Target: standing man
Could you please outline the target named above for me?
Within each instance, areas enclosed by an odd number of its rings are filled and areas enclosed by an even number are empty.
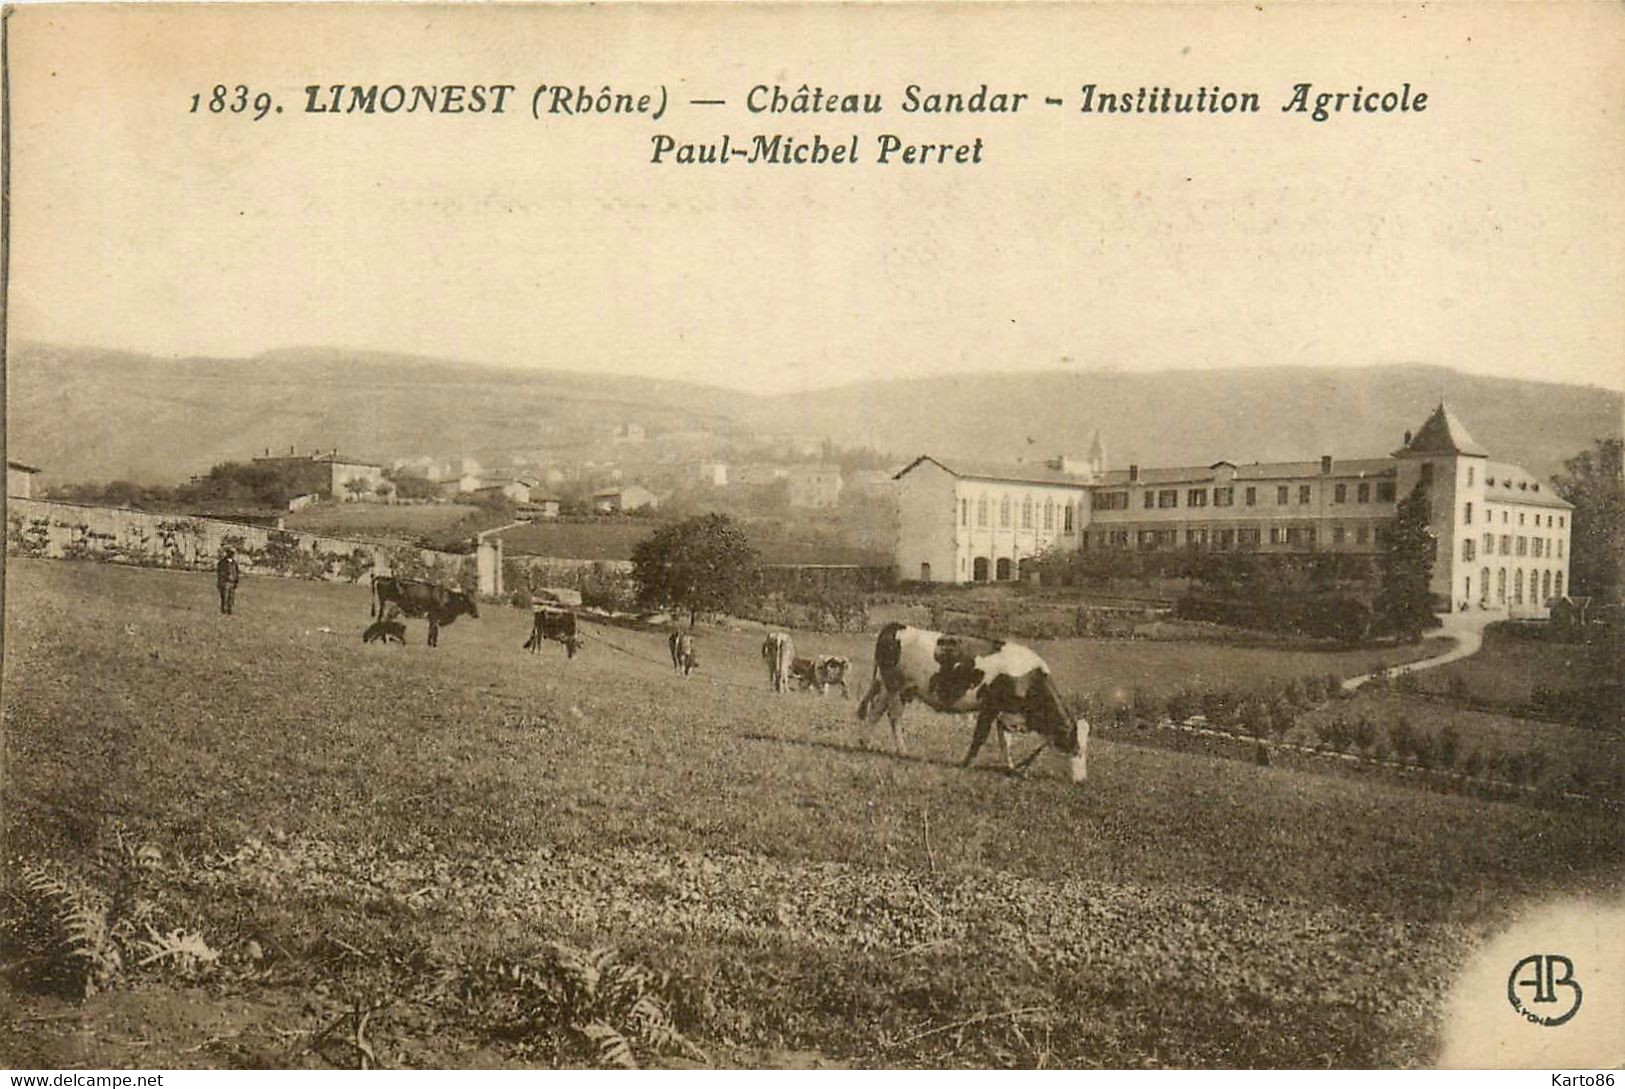
[[[234,594],[240,578],[240,570],[231,545],[223,546],[221,557],[216,565],[217,587],[220,599],[220,610],[222,614],[231,614],[233,610]]]

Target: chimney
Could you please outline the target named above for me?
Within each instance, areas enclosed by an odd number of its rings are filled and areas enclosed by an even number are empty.
[[[1323,455],[1320,460],[1321,472],[1322,475],[1330,475],[1332,471],[1332,456],[1328,455]]]
[[[1411,444],[1413,435],[1411,431],[1407,429],[1404,434],[1404,446],[1408,446]]]
[[[295,448],[294,444],[290,444],[289,451],[289,457],[293,456],[295,453]]]
[[[1136,463],[1129,466],[1129,482],[1134,483],[1139,481],[1139,467]]]

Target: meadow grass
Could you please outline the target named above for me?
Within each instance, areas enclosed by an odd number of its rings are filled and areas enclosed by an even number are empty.
[[[522,653],[529,615],[495,605],[444,630],[435,650],[413,622],[407,647],[364,645],[365,588],[267,579],[244,581],[235,617],[218,616],[207,575],[15,559],[7,563],[3,805],[8,855],[89,866],[116,832],[162,851],[176,907],[228,951],[252,939],[280,954],[258,987],[326,994],[366,969],[377,987],[407,988],[437,965],[522,955],[546,939],[618,947],[674,974],[687,1029],[719,1064],[754,1065],[775,1049],[863,1065],[1418,1065],[1432,1058],[1443,991],[1471,944],[1533,897],[1617,888],[1625,848],[1619,822],[1097,740],[1084,788],[1067,782],[1060,759],[1042,756],[1025,782],[1004,777],[991,751],[969,772],[954,766],[970,736],[965,719],[908,711],[909,757],[892,755],[884,727],[865,734],[845,699],[768,692],[757,632],[702,631],[700,673],[684,680],[668,667],[663,635],[585,625],[587,648],[572,662],[552,643],[538,656]],[[1327,671],[1326,657],[1207,645],[1066,643],[1042,648],[1069,684],[1087,688]],[[491,1062],[525,1062],[524,1046],[483,1026],[402,1013],[375,1023],[375,1044],[402,1062],[449,1064],[458,1048],[487,1047]],[[797,635],[803,650],[848,653],[866,676],[869,637]],[[259,1049],[218,1061],[310,1063],[315,1059]]]

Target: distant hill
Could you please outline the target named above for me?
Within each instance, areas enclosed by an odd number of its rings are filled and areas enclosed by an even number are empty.
[[[1622,397],[1598,388],[1484,377],[1423,365],[1335,369],[1273,368],[1148,373],[1030,372],[877,382],[772,398],[677,381],[492,367],[408,356],[315,348],[276,351],[245,359],[162,359],[134,354],[24,343],[11,346],[7,370],[8,456],[46,469],[45,483],[129,479],[150,483],[176,483],[222,460],[244,459],[267,449],[331,447],[368,460],[467,453],[498,469],[507,454],[605,434],[616,424],[635,420],[650,432],[707,431],[748,441],[754,434],[787,433],[877,447],[903,459],[919,453],[1002,459],[1085,453],[1094,429],[1101,429],[1110,465],[1164,465],[1385,454],[1425,418],[1442,393],[1476,437],[1500,459],[1518,462],[1543,479],[1594,438],[1621,434]]]
[[[9,456],[46,469],[46,483],[124,478],[146,483],[178,483],[222,460],[243,460],[262,452],[335,448],[348,455],[376,461],[427,454],[476,456],[490,469],[501,468],[503,455],[598,435],[631,420],[653,429],[729,428],[749,398],[716,388],[650,379],[508,369],[397,355],[315,349],[276,351],[245,359],[161,359],[138,355],[24,343],[12,347],[8,361],[7,416]]]
[[[1589,387],[1478,376],[1436,366],[1400,365],[1356,368],[1260,368],[1142,373],[1110,372],[1034,372],[872,382],[760,402],[747,420],[778,425],[793,419],[802,430],[848,444],[870,444],[906,457],[922,453],[1008,460],[1086,453],[1095,429],[1101,430],[1109,465],[1205,465],[1221,459],[1243,462],[1385,455],[1400,446],[1406,430],[1418,427],[1442,396],[1494,458],[1521,464],[1543,480],[1594,438],[1620,435],[1624,406],[1620,392]]]

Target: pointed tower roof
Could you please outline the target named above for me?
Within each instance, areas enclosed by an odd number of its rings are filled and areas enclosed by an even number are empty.
[[[1098,427],[1094,432],[1088,455],[1092,459],[1098,459],[1104,455],[1104,447]]]
[[[1488,457],[1488,451],[1476,442],[1457,417],[1441,401],[1433,413],[1404,447],[1394,453],[1394,457],[1448,454]]]

